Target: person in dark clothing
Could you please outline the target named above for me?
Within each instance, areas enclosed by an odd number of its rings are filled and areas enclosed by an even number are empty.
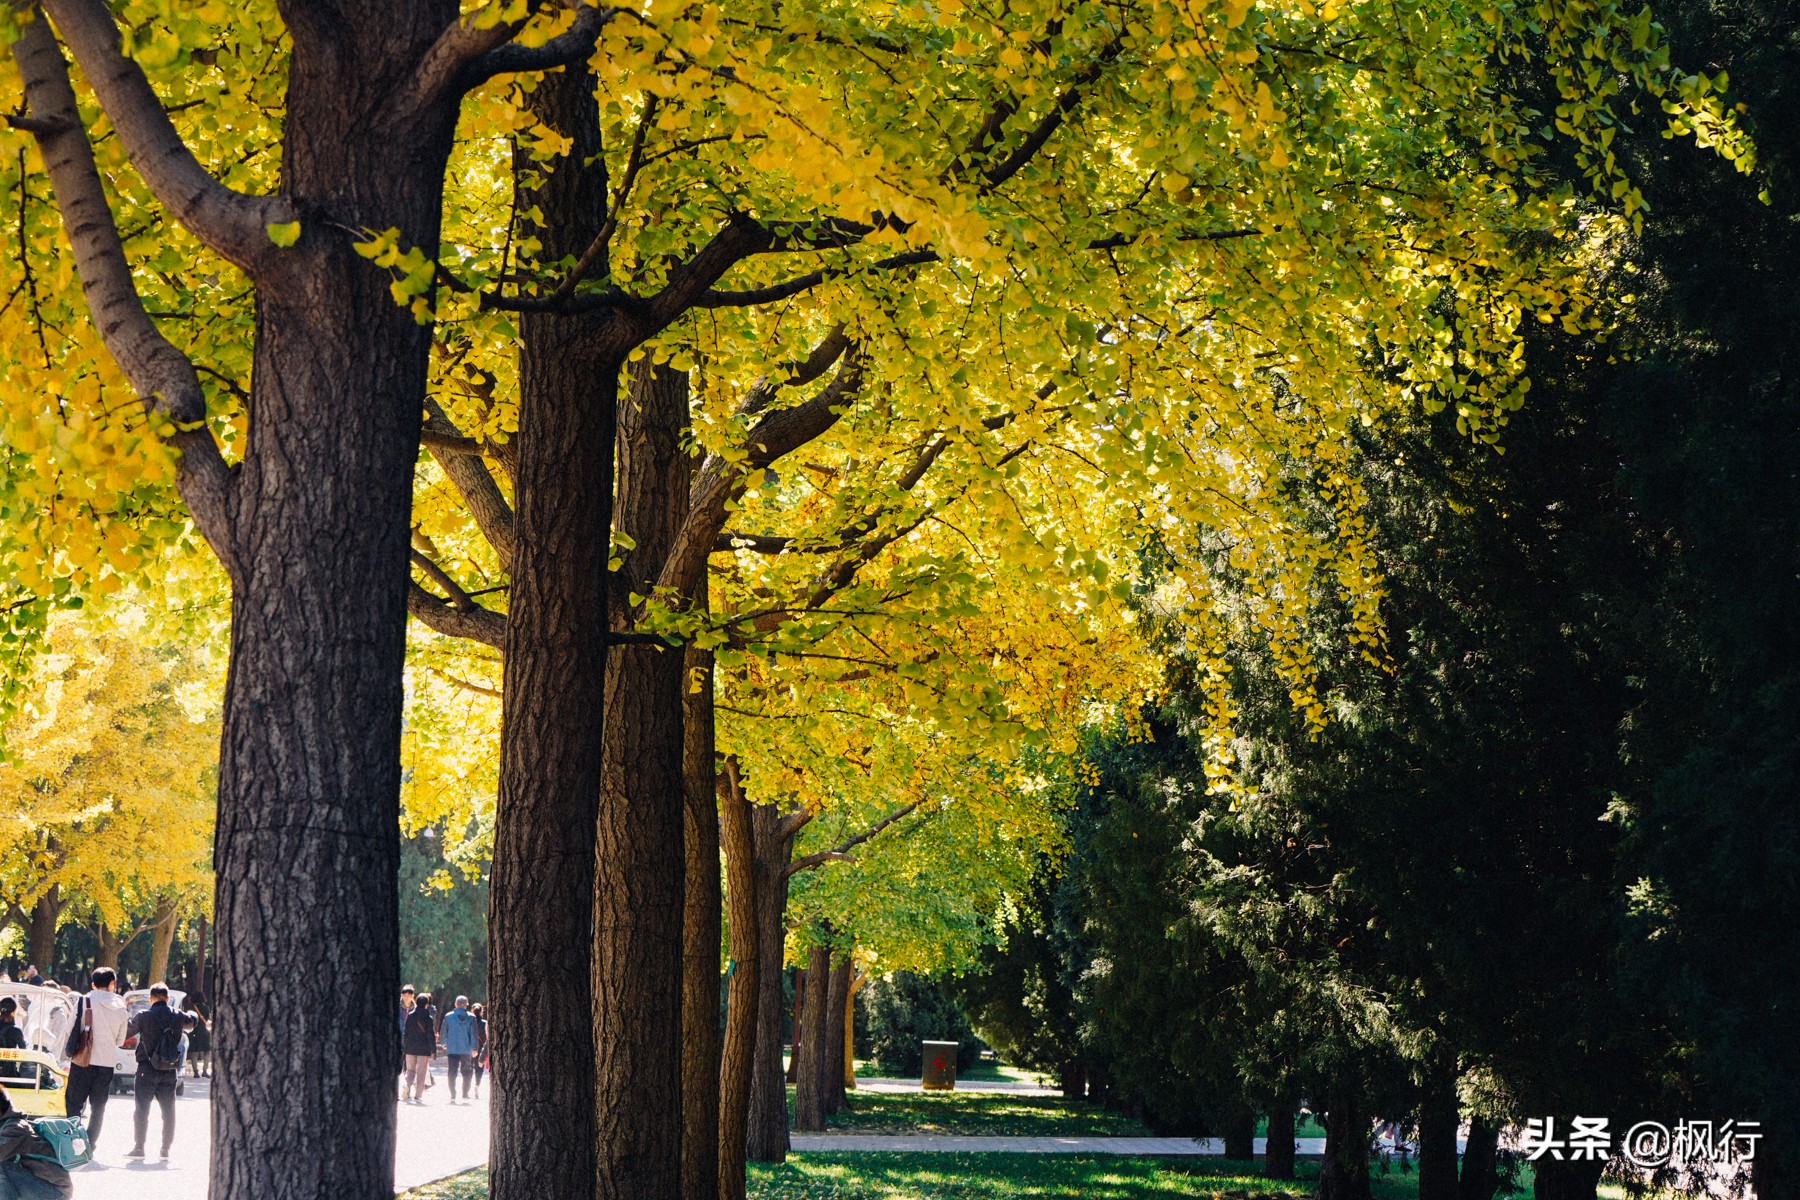
[[[211,1076],[211,1050],[210,1027],[204,1008],[204,997],[189,995],[183,1000],[183,1010],[194,1017],[195,1022],[189,1033],[189,1062],[193,1077]]]
[[[17,1002],[13,997],[0,997],[0,1049],[21,1050],[26,1049],[26,1040],[22,1031],[16,1023]],[[19,1074],[19,1066],[13,1061],[0,1061],[0,1076],[15,1077]]]
[[[171,1008],[166,984],[158,983],[150,988],[151,1006],[130,1020],[129,1032],[137,1038],[135,1049],[137,1065],[135,1079],[134,1148],[127,1154],[128,1158],[144,1158],[151,1102],[162,1108],[162,1144],[160,1157],[167,1160],[174,1136],[176,1087],[179,1077],[179,1062],[170,1063],[160,1067],[153,1065],[165,1034],[172,1029],[179,1036],[185,1023],[184,1016]]]
[[[422,1104],[425,1090],[431,1086],[429,1072],[430,1062],[438,1046],[437,1015],[430,994],[420,994],[412,1011],[407,1016],[403,1032],[403,1051],[405,1055],[405,1099]]]
[[[46,1160],[53,1150],[37,1133],[31,1122],[14,1111],[4,1089],[0,1089],[0,1200],[69,1200],[74,1192],[69,1172],[56,1162]]]
[[[480,1090],[484,1075],[488,1068],[488,1025],[483,1004],[474,1004],[470,1010],[477,1022],[478,1047],[474,1061],[474,1097],[480,1099]]]

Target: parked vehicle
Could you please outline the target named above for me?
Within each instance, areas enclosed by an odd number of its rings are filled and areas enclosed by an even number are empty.
[[[0,1049],[0,1083],[13,1107],[22,1114],[33,1116],[62,1116],[65,1108],[63,1092],[67,1085],[67,1064],[62,1057],[75,1014],[78,996],[57,989],[19,983],[0,984],[0,996],[11,997],[17,1005],[15,1020],[26,1041],[25,1049]]]

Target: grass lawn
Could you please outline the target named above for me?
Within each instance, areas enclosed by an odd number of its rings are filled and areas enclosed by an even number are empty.
[[[1056,1087],[1056,1081],[1053,1077],[987,1060],[980,1060],[968,1070],[957,1073],[959,1080],[974,1082],[1001,1082],[1020,1083],[1043,1087]],[[882,1078],[891,1077],[872,1060],[858,1059],[855,1063],[855,1075],[859,1078]]]
[[[1316,1161],[1299,1163],[1300,1180],[1278,1183],[1261,1177],[1255,1164],[1212,1159],[1153,1159],[1078,1155],[916,1154],[801,1154],[780,1166],[752,1165],[749,1178],[750,1200],[1022,1200],[1027,1196],[1061,1200],[1298,1200],[1311,1194],[1318,1169]],[[486,1200],[486,1171],[479,1170],[402,1194],[401,1200]],[[1376,1177],[1372,1181],[1374,1200],[1416,1200],[1416,1175]]]
[[[1030,1196],[1065,1200],[1156,1200],[1203,1197],[1213,1200],[1285,1200],[1310,1196],[1318,1170],[1316,1161],[1299,1163],[1300,1180],[1280,1182],[1263,1179],[1256,1164],[1213,1159],[1159,1159],[1077,1155],[935,1154],[803,1154],[778,1167],[752,1167],[749,1192],[753,1200],[1017,1200]],[[1417,1200],[1416,1175],[1373,1178],[1373,1200]]]
[[[986,1093],[887,1093],[857,1092],[850,1096],[851,1109],[828,1118],[828,1127],[831,1131],[882,1134],[928,1133],[979,1136],[1149,1136],[1149,1132],[1141,1123],[1115,1112],[1055,1097]],[[791,1115],[792,1088],[788,1095]]]
[[[1296,1139],[1326,1138],[1326,1130],[1318,1124],[1312,1114],[1308,1113],[1300,1116],[1296,1123]],[[1264,1137],[1267,1133],[1268,1121],[1266,1117],[1258,1118],[1256,1129],[1256,1137]]]

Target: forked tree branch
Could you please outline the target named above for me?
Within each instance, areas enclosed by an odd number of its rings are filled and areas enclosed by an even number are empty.
[[[162,335],[143,308],[76,103],[66,60],[47,21],[39,14],[24,27],[11,49],[24,84],[28,115],[74,255],[86,302],[106,347],[153,418],[175,424],[165,439],[181,453],[176,484],[200,531],[234,580],[242,580],[231,519],[233,475],[206,425],[205,395],[191,361]]]
[[[503,651],[506,617],[477,604],[465,609],[433,595],[414,581],[409,580],[407,602],[408,613],[434,631],[448,636],[469,639]]]
[[[131,163],[160,203],[207,246],[251,275],[279,249],[269,239],[266,226],[293,221],[298,214],[289,199],[272,196],[250,196],[231,190],[210,174],[182,140],[140,66],[122,52],[119,31],[105,0],[43,0],[43,6],[68,44],[125,149]]]
[[[569,29],[537,47],[510,44],[498,45],[468,62],[456,77],[455,86],[459,92],[466,92],[499,75],[572,67],[590,56],[602,28],[626,10],[582,2]]]
[[[921,798],[896,810],[861,833],[850,838],[830,849],[810,854],[794,860],[786,869],[785,876],[790,877],[802,871],[811,869],[830,861],[857,861],[849,852],[857,846],[867,842],[920,807],[925,799]]]
[[[844,414],[861,384],[863,363],[860,355],[853,346],[845,350],[836,375],[818,394],[798,405],[769,412],[759,420],[745,440],[748,456],[734,463],[713,455],[702,467],[690,491],[690,511],[668,552],[657,585],[686,595],[697,583],[726,520],[731,502],[742,494],[749,476],[824,433]]]

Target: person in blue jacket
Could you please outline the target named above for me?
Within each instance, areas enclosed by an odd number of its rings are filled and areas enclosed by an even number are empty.
[[[462,1099],[468,1099],[475,1077],[475,1058],[479,1050],[480,1032],[478,1021],[469,1010],[469,999],[460,995],[455,998],[453,1010],[443,1019],[442,1039],[449,1065],[450,1101],[457,1102],[457,1083],[460,1074],[462,1081]]]

